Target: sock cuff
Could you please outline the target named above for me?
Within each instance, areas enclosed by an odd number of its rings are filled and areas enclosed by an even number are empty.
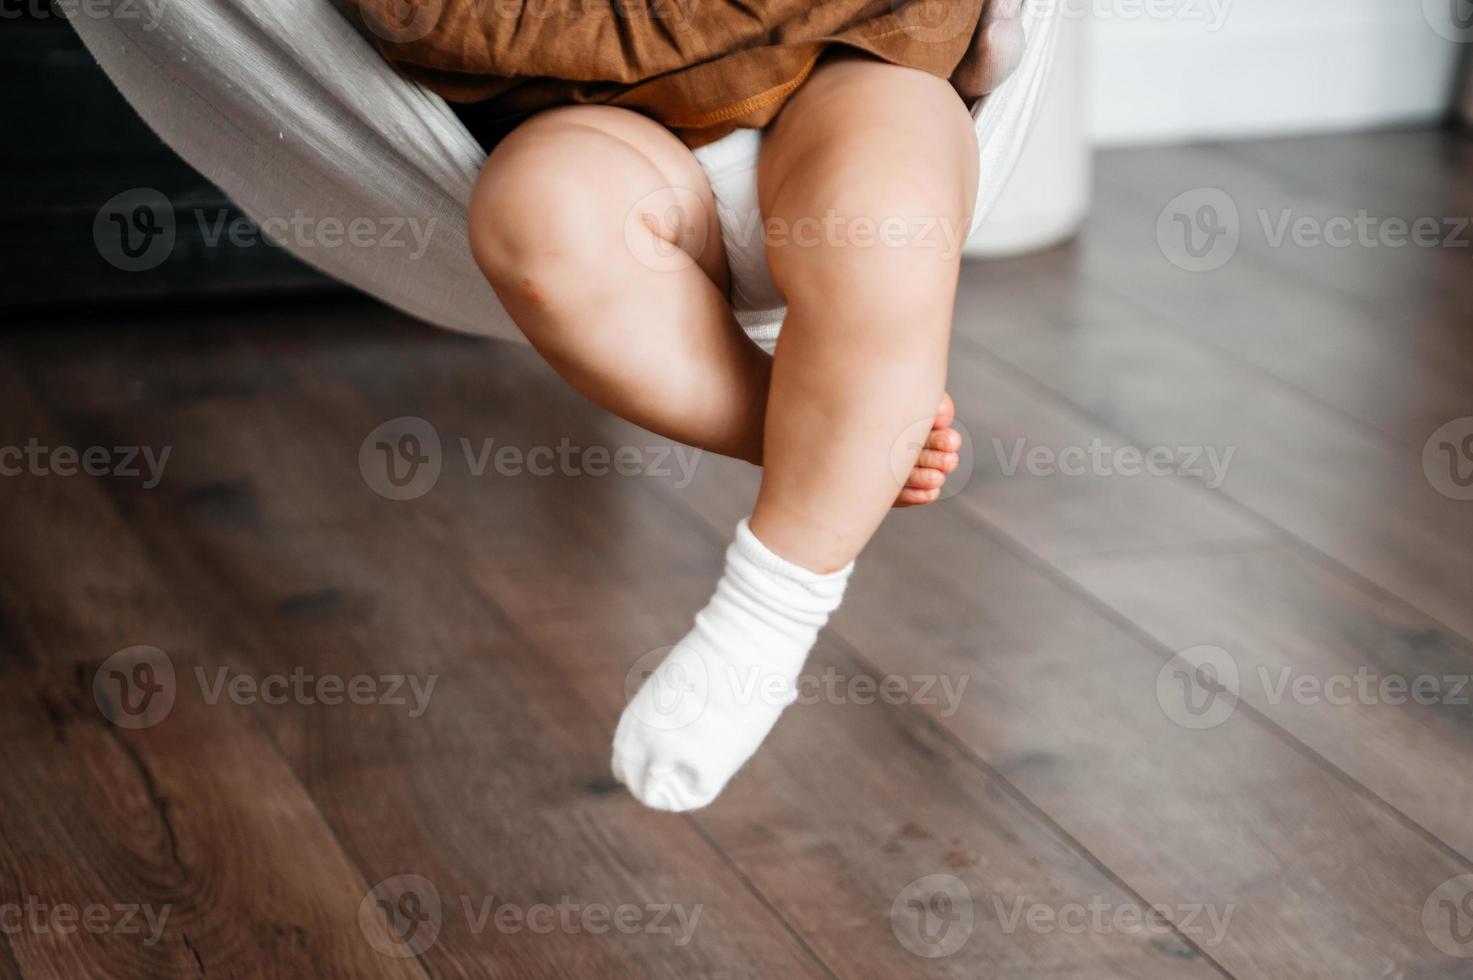
[[[804,586],[833,587],[842,588],[855,567],[853,561],[842,568],[830,573],[815,572],[787,560],[773,552],[751,531],[748,517],[738,522],[732,547],[737,554],[757,567],[772,574]]]

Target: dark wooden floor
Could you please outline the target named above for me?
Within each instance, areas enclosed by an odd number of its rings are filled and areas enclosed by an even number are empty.
[[[0,341],[0,447],[172,447],[162,478],[43,474],[38,463],[0,479],[0,945],[0,977],[167,976],[1233,978],[1473,978],[1473,657],[1473,503],[1458,496],[1433,431],[1473,413],[1473,248],[1446,247],[1275,247],[1259,217],[1448,219],[1473,214],[1473,143],[1436,133],[1395,133],[1112,153],[1101,156],[1097,208],[1081,240],[1047,255],[968,267],[961,287],[950,386],[972,438],[971,479],[941,506],[894,515],[863,559],[846,605],[819,645],[808,673],[845,682],[793,709],[716,806],[688,817],[646,812],[608,777],[609,739],[636,659],[677,639],[713,581],[732,524],[750,508],[758,472],[711,457],[681,476],[475,475],[460,440],[473,447],[635,447],[654,466],[657,441],[580,403],[527,350],[444,335],[358,302],[29,326]],[[1225,477],[1037,474],[1009,460],[1021,446],[1232,451]],[[1163,206],[1197,187],[1226,190],[1242,216],[1238,253],[1217,271],[1187,272]],[[435,486],[412,500],[389,500],[370,431],[404,415],[430,421],[444,449]],[[275,675],[369,679],[373,704],[234,697],[215,689],[221,670],[247,690]],[[435,685],[423,712],[387,696],[402,678]],[[911,695],[870,704],[864,679],[902,678]],[[140,644],[166,653],[148,670],[107,657]]]

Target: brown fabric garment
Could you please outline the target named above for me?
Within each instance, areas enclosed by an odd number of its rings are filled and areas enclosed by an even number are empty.
[[[771,120],[829,47],[843,45],[893,63],[949,77],[968,49],[985,0],[442,0],[353,0],[386,57],[406,75],[455,103],[474,103],[476,117],[504,131],[535,111],[566,104],[610,104],[643,112],[669,127],[692,148],[708,143],[740,127],[761,127]]]

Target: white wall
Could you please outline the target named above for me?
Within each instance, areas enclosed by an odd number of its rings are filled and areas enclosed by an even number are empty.
[[[1102,144],[1156,142],[1354,128],[1438,119],[1450,103],[1457,58],[1473,31],[1457,32],[1450,16],[1455,3],[1470,11],[1469,0],[1040,0],[1061,3],[1071,16],[1088,16],[1092,47],[1087,88],[1092,136]]]

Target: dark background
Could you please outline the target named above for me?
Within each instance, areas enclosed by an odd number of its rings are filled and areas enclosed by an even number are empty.
[[[243,217],[217,188],[176,157],[135,113],[92,59],[63,15],[35,0],[5,0],[0,5],[0,83],[7,94],[0,154],[0,265],[0,309],[17,312],[43,305],[54,311],[164,299],[190,301],[209,297],[335,291],[342,288],[261,238],[243,247],[223,237],[211,244],[198,219],[202,215],[208,230]],[[101,206],[116,194],[136,188],[152,188],[162,193],[175,208],[177,241],[167,261],[143,276],[109,264],[95,237],[94,222]],[[118,234],[104,223],[97,233]]]

